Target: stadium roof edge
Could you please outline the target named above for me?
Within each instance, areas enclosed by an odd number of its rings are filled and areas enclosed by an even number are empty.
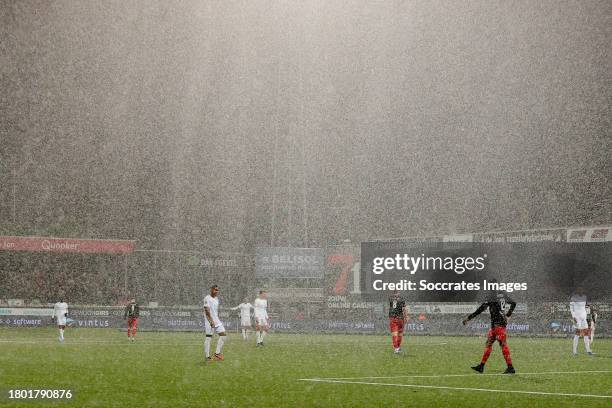
[[[599,225],[595,226],[578,226],[556,227],[546,227],[533,229],[511,230],[492,230],[486,231],[466,232],[444,233],[422,236],[409,236],[390,238],[372,238],[370,242],[383,241],[399,241],[409,239],[417,239],[422,240],[439,238],[450,235],[489,234],[519,233],[524,232],[540,232],[555,230],[585,229],[612,228],[612,225]]]
[[[118,242],[116,241],[129,242],[137,242],[137,239],[122,239],[100,238],[89,238],[67,237],[44,236],[28,235],[4,235],[0,238],[26,238],[49,239],[72,240],[95,241],[111,241]]]

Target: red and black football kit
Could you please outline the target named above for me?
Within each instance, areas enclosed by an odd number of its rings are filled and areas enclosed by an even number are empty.
[[[405,301],[398,299],[390,299],[389,306],[389,327],[392,334],[392,344],[395,349],[399,349],[401,345],[403,335],[404,323],[404,315]]]
[[[592,305],[587,304],[586,306],[587,318],[587,322],[589,329],[592,327],[592,323],[596,323],[597,317],[598,316],[597,311]]]
[[[591,305],[587,304],[586,306],[587,318],[587,323],[589,332],[589,336],[592,342],[594,334],[594,325],[596,322],[598,314],[597,315],[597,310]]]
[[[126,307],[124,313],[124,318],[127,318],[128,326],[127,330],[127,334],[128,338],[132,337],[132,339],[135,338],[137,330],[138,325],[139,311],[139,305],[135,303],[129,303]]]
[[[473,369],[482,373],[483,368],[487,361],[492,351],[492,345],[497,340],[502,348],[502,352],[508,367],[507,373],[514,373],[509,347],[506,342],[507,338],[506,333],[507,318],[511,316],[516,306],[516,302],[509,297],[506,293],[499,292],[497,293],[491,293],[485,302],[481,304],[479,308],[473,313],[468,316],[466,320],[471,320],[483,312],[488,308],[491,316],[491,325],[487,335],[487,340],[484,352],[480,364]],[[505,312],[505,307],[508,303],[510,306],[508,312]]]

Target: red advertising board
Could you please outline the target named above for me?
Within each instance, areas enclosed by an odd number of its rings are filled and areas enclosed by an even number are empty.
[[[38,237],[0,236],[0,250],[15,251],[38,252],[71,253],[93,253],[126,254],[134,252],[134,241],[126,240],[107,240],[85,239]]]

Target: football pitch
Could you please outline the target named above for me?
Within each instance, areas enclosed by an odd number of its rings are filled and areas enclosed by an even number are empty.
[[[63,407],[199,407],[205,406],[250,407],[392,407],[401,406],[434,407],[572,407],[577,406],[612,407],[612,340],[596,339],[593,345],[596,356],[571,355],[571,339],[508,338],[517,375],[499,375],[505,368],[500,349],[496,343],[484,375],[474,373],[469,366],[479,362],[485,338],[408,336],[403,345],[405,354],[393,355],[389,336],[269,334],[264,348],[254,348],[254,336],[246,343],[237,333],[230,333],[223,350],[225,361],[203,364],[203,333],[178,333],[140,332],[136,343],[128,343],[125,333],[114,329],[68,329],[65,343],[58,343],[55,329],[0,329],[0,407],[52,406]],[[48,389],[71,390],[73,399],[61,401],[9,399],[10,389]],[[585,350],[581,340],[579,351]]]

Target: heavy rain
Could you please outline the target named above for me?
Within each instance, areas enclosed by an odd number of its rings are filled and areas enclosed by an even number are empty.
[[[612,4],[608,1],[335,1],[161,1],[4,0],[0,2],[0,345],[0,397],[0,402],[20,406],[14,390],[70,389],[75,406],[178,406],[213,403],[223,406],[391,406],[395,401],[384,387],[313,383],[309,379],[414,376],[472,375],[468,365],[478,360],[487,330],[496,328],[493,305],[471,324],[461,320],[477,309],[485,295],[477,289],[464,296],[443,288],[495,278],[520,290],[499,289],[516,300],[505,318],[517,372],[597,372],[593,391],[564,383],[491,383],[500,395],[459,389],[484,387],[471,376],[464,381],[404,381],[395,389],[404,400],[415,392],[414,406],[448,406],[458,396],[457,405],[482,406],[500,397],[505,404],[556,406],[561,393],[604,403],[610,396],[611,321],[612,161]],[[430,280],[432,290],[413,293],[395,283],[412,276],[386,273],[385,292],[372,287],[372,261],[412,255],[452,260],[482,257],[484,272],[419,271],[414,278]],[[574,309],[581,289],[598,319],[594,359],[569,360],[578,338],[595,340],[595,328],[583,329]],[[126,319],[132,319],[134,299],[140,311],[136,344],[125,343]],[[389,320],[398,301],[407,302],[399,331]],[[210,329],[223,348],[210,357],[205,344]],[[147,378],[138,393],[124,383],[138,372]],[[239,304],[255,304],[247,331]],[[513,366],[495,347],[490,364]],[[126,353],[133,353],[138,362],[122,378]],[[267,322],[261,321],[255,300],[267,299]],[[162,367],[167,367],[168,392],[160,391]],[[242,392],[230,379],[247,380],[256,377]],[[102,362],[91,360],[105,349],[110,353]],[[66,327],[57,339],[58,315]],[[207,364],[219,354],[227,360]]]

